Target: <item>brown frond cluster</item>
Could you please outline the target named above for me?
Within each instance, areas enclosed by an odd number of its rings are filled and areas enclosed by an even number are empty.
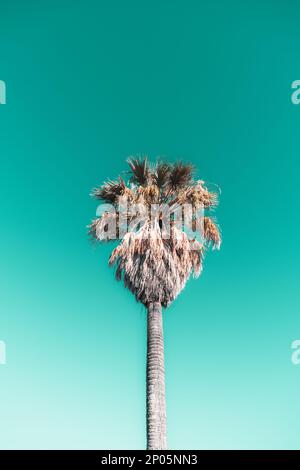
[[[189,204],[195,209],[201,208],[208,210],[215,207],[217,203],[217,194],[208,191],[202,180],[194,180],[192,165],[187,165],[181,162],[173,164],[159,162],[151,168],[147,158],[137,159],[132,158],[127,161],[131,170],[127,184],[122,177],[115,181],[109,181],[92,191],[92,195],[98,199],[115,207],[115,212],[105,212],[89,225],[90,233],[96,240],[103,241],[120,238],[120,243],[112,252],[109,263],[116,266],[116,278],[123,281],[125,285],[135,296],[137,300],[147,306],[154,302],[158,302],[166,308],[181,291],[191,275],[197,276],[201,273],[203,257],[206,247],[220,248],[221,240],[220,232],[215,222],[208,216],[203,217],[202,243],[192,238],[171,219],[167,238],[161,222],[161,212],[153,219],[148,211],[154,204],[158,205],[163,204],[172,210],[180,205]],[[124,219],[127,223],[127,230],[124,231]]]

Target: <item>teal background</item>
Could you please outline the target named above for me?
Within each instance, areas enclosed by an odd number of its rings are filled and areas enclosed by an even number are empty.
[[[114,277],[106,262],[111,246],[92,247],[86,236],[86,226],[95,215],[97,203],[88,197],[92,187],[126,169],[125,160],[131,154],[163,155],[172,161],[181,158],[195,163],[203,180],[216,183],[222,187],[221,203],[216,214],[223,231],[222,251],[207,254],[202,278],[190,281],[184,292],[164,314],[168,427],[168,440],[170,449],[262,449],[299,449],[299,410],[300,368],[291,363],[291,342],[300,337],[299,300],[300,253],[299,176],[299,141],[300,107],[291,103],[291,82],[300,78],[300,54],[299,3],[295,1],[171,1],[163,0],[141,1],[0,0],[0,78],[7,84],[7,104],[0,107],[0,202],[1,206],[0,259],[0,339],[7,343],[7,364],[0,367],[0,448],[74,448],[132,449],[145,447],[145,370],[146,336],[145,311]]]

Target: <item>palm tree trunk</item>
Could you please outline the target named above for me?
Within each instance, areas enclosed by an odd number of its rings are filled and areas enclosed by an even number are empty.
[[[163,326],[162,325],[162,308],[160,303],[153,303],[148,306],[147,333],[147,449],[152,450],[159,450],[167,448],[166,435],[166,413],[165,390],[164,355]]]

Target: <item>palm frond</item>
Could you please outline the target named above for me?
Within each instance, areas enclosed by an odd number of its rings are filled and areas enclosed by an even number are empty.
[[[154,302],[158,302],[166,308],[177,296],[181,291],[192,273],[197,277],[201,273],[202,261],[202,248],[199,243],[197,249],[190,250],[190,241],[185,233],[173,227],[171,238],[163,241],[158,225],[145,224],[139,232],[132,232],[127,234],[121,243],[112,253],[108,264],[116,266],[116,280],[123,280],[124,284],[135,296],[137,300],[146,306]]]
[[[119,196],[121,196],[125,193],[126,189],[126,185],[124,180],[120,176],[118,180],[109,180],[102,185],[98,188],[93,188],[91,195],[97,199],[101,200],[108,203],[112,203],[112,204],[116,202]]]
[[[171,166],[168,179],[168,184],[169,188],[173,191],[182,188],[187,187],[193,183],[193,177],[194,167],[189,164],[185,164],[182,162],[177,162]]]
[[[184,189],[178,192],[178,201],[182,204],[188,203],[197,208],[204,207],[202,208],[208,209],[216,207],[218,203],[218,198],[217,194],[213,192],[209,192],[206,187],[203,186],[202,180],[195,185]]]
[[[152,174],[155,185],[160,189],[164,189],[167,184],[169,180],[170,169],[170,165],[168,163],[162,162],[158,162],[155,167],[153,174]]]
[[[208,243],[212,243],[213,249],[215,248],[219,249],[221,244],[221,237],[220,232],[218,226],[214,223],[210,217],[204,217],[203,224],[204,233],[204,237],[207,241]]]
[[[89,235],[94,239],[98,241],[112,241],[118,238],[119,234],[118,215],[119,214],[106,212],[99,217],[93,220],[89,227]]]
[[[131,182],[138,185],[144,186],[148,183],[150,175],[150,170],[148,161],[147,157],[146,157],[141,159],[139,158],[129,158],[127,161],[128,165],[129,163],[131,177],[130,178],[130,182]]]

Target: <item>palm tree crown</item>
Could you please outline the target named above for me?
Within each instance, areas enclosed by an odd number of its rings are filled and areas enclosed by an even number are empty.
[[[113,250],[109,261],[110,265],[116,265],[116,278],[124,281],[125,286],[135,295],[136,299],[147,307],[156,302],[166,308],[177,296],[184,287],[191,274],[197,277],[201,272],[204,253],[207,247],[220,248],[221,239],[218,227],[212,218],[203,213],[214,208],[217,203],[217,194],[209,191],[202,180],[194,179],[194,166],[180,162],[172,164],[161,161],[151,166],[147,158],[140,159],[130,158],[128,162],[130,170],[127,179],[110,180],[93,190],[92,195],[103,202],[112,206],[114,211],[107,210],[90,224],[90,233],[96,240],[105,241],[116,238],[120,239],[119,245]],[[174,215],[180,208],[192,231],[192,236]],[[115,227],[115,237],[107,236],[111,226]],[[168,212],[169,225],[165,226],[164,213]],[[130,225],[124,232],[124,220]],[[201,224],[197,223],[200,209],[201,215]],[[201,233],[201,240],[197,240],[197,231]]]

